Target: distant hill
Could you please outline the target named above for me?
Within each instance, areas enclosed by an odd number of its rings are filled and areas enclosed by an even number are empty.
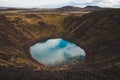
[[[70,10],[68,11],[72,10],[70,11],[75,10],[80,10],[81,8],[80,7],[70,6],[63,6],[65,7],[57,8],[59,10]]]
[[[80,7],[70,6],[66,6],[62,7],[62,9],[80,9]]]
[[[29,10],[29,8],[22,8],[10,7],[0,7],[0,10],[4,11],[5,10]],[[31,7],[31,9],[32,9],[32,8]]]
[[[6,9],[8,7],[0,7],[0,9]]]
[[[0,10],[4,11],[5,10],[20,10],[33,11],[41,11],[39,10],[46,11],[57,11],[55,10],[60,11],[94,11],[107,10],[112,9],[110,8],[105,8],[97,6],[87,6],[83,8],[74,6],[64,6],[62,7],[53,9],[43,8],[23,8],[9,7],[0,7]]]
[[[104,8],[97,6],[87,6],[83,8],[72,6],[63,6],[65,7],[57,8],[58,10],[67,11],[94,11],[107,10],[112,9],[110,8]]]
[[[87,6],[84,8],[100,8],[102,7],[96,6]]]

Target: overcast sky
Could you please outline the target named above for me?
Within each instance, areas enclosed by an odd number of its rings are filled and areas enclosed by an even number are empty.
[[[53,8],[60,7],[64,6],[69,5],[75,6],[84,7],[88,5],[98,6],[103,7],[111,7],[120,8],[120,0],[0,0],[0,7],[18,7],[33,8]]]

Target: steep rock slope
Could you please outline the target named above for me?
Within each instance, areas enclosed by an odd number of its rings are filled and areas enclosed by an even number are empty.
[[[113,10],[101,11],[94,12],[81,16],[83,17],[74,16],[70,16],[65,19],[63,24],[66,26],[65,29],[68,30],[70,36],[72,36],[78,45],[82,46],[86,51],[88,57],[90,58],[91,55],[92,60],[96,62],[94,63],[97,63],[102,62],[100,63],[109,62],[116,62],[113,64],[119,64],[120,58],[120,22],[119,24],[120,18],[120,11],[118,8],[117,10]]]
[[[37,41],[47,37],[47,38],[53,36],[57,36],[53,33],[61,32],[62,28],[59,27],[60,25],[59,18],[61,19],[65,16],[55,15],[50,15],[32,14],[27,14],[22,13],[18,14],[17,13],[13,13],[11,14],[1,14],[0,17],[0,49],[0,60],[1,66],[15,66],[20,64],[21,65],[29,64],[28,60],[26,56],[26,55],[31,56],[27,53],[29,53],[29,49],[31,45],[35,43]],[[55,19],[57,20],[55,22],[54,18]],[[56,27],[57,24],[58,27]],[[54,21],[54,24],[53,22]]]

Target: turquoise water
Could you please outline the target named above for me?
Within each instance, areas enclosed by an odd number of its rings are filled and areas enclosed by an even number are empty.
[[[63,39],[59,38],[60,39],[50,39],[45,42],[41,42],[37,43],[30,47],[30,51],[31,55],[34,59],[40,63],[45,64],[43,65],[48,65],[52,66],[61,64],[69,61],[73,58],[78,57],[81,59],[85,57],[85,51],[75,44],[67,41]]]

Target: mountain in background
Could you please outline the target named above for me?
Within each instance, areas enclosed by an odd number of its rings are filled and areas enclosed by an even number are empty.
[[[57,11],[55,10],[60,11],[93,11],[106,10],[112,9],[113,8],[108,8],[96,6],[87,6],[83,8],[74,6],[63,6],[63,7],[51,9],[45,8],[22,8],[8,7],[0,7],[0,10],[28,10],[35,11],[33,10],[40,11],[38,10],[47,11]]]
[[[97,9],[102,7],[96,6],[87,6],[84,8],[97,8]]]
[[[87,6],[83,8],[79,7],[71,6],[63,6],[65,7],[57,8],[58,10],[67,11],[95,11],[106,10],[113,9],[111,8],[107,8],[96,6]]]
[[[80,7],[70,6],[65,6],[57,9],[62,10],[77,10],[82,9]]]

